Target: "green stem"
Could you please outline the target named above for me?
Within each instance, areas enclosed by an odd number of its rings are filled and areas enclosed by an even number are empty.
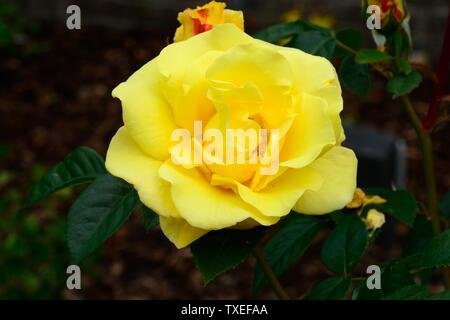
[[[441,227],[438,212],[438,201],[435,174],[433,164],[432,144],[429,132],[423,130],[421,122],[413,108],[408,95],[400,97],[409,119],[416,133],[419,142],[419,146],[422,154],[427,194],[428,210],[431,220],[435,235],[441,232]],[[335,39],[337,45],[351,53],[356,55],[356,51],[342,43],[340,40]],[[377,71],[386,78],[389,79],[389,75],[377,65],[374,65],[375,70]]]
[[[400,98],[410,121],[415,131],[418,140],[423,162],[423,167],[425,178],[427,197],[427,210],[430,217],[434,234],[437,235],[442,231],[438,211],[438,202],[436,181],[433,158],[432,145],[431,137],[429,132],[423,129],[422,123],[413,108],[408,95],[400,97]],[[373,63],[374,70],[389,80],[393,75],[385,71],[382,66]],[[354,50],[335,38],[336,44],[345,50],[355,55],[356,51]],[[446,288],[450,288],[450,273],[443,269],[443,275],[444,283]]]
[[[354,55],[358,54],[357,53],[357,51],[346,45],[335,37],[334,35],[333,38],[336,44],[343,49],[353,54]]]
[[[440,222],[440,218],[438,212],[438,201],[436,181],[434,167],[431,136],[429,132],[423,129],[421,122],[414,110],[408,95],[400,97],[409,119],[417,135],[422,156],[426,188],[427,196],[427,210],[430,217],[433,230],[435,235],[439,234],[442,230]],[[449,272],[446,270],[442,270],[442,274],[445,287],[448,289],[450,285],[450,281]]]
[[[416,133],[418,139],[423,161],[425,180],[427,195],[428,210],[431,220],[434,233],[438,235],[441,231],[440,219],[438,213],[438,201],[435,175],[433,163],[432,144],[429,132],[424,131],[422,128],[421,122],[414,110],[408,96],[402,96],[401,100],[410,121]]]
[[[392,77],[391,76],[381,65],[377,64],[371,64],[370,66],[377,72],[384,77],[388,79]],[[357,55],[357,51],[346,45],[334,36],[333,38],[336,44],[344,50],[356,56]]]
[[[259,245],[255,248],[254,253],[255,255],[261,265],[264,272],[272,287],[272,288],[280,300],[290,300],[290,299],[289,295],[285,292],[273,270],[271,267],[269,262],[267,258],[264,253],[263,247]]]

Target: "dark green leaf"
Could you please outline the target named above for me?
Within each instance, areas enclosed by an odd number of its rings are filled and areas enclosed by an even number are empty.
[[[382,273],[381,281],[383,294],[386,296],[403,288],[414,284],[414,280],[408,270],[403,264],[394,262],[388,264],[385,268]]]
[[[10,146],[6,144],[0,144],[0,162],[4,160],[8,154],[10,150]]]
[[[280,276],[282,274],[298,260],[321,230],[322,224],[318,218],[312,216],[302,215],[296,213],[292,213],[285,219],[281,223],[280,229],[267,244],[264,251],[276,275]],[[255,269],[252,293],[255,295],[267,284],[267,280],[259,263]]]
[[[371,207],[375,207],[382,212],[389,214],[407,225],[412,226],[414,222],[416,215],[418,211],[418,205],[416,199],[409,193],[400,189],[395,191],[386,189],[364,189],[365,192],[370,195],[378,195],[385,199],[387,202],[383,204],[377,205],[371,205]]]
[[[418,215],[415,220],[413,227],[410,231],[407,237],[404,247],[403,252],[403,256],[408,256],[418,252],[421,250],[430,242],[434,235],[432,227],[430,221],[424,216]]]
[[[335,32],[336,39],[346,46],[356,51],[361,48],[363,41],[363,37],[362,33],[353,29],[340,29]],[[335,50],[333,56],[341,58],[345,57],[349,52],[343,49],[338,45],[336,45]]]
[[[339,77],[342,84],[344,88],[357,95],[362,96],[367,96],[368,93],[372,84],[369,67],[370,66],[366,65],[356,64],[352,56],[348,54],[342,61],[339,70]]]
[[[214,279],[217,275],[237,266],[245,260],[249,256],[264,234],[264,228],[257,228],[249,230],[233,230],[227,229],[211,232],[194,242],[191,246],[191,251],[197,266],[203,277],[204,282],[208,283]]]
[[[67,237],[70,256],[73,262],[77,263],[96,249],[115,232],[121,227],[128,218],[130,214],[139,202],[138,194],[127,182],[106,173],[105,175],[98,178],[82,193],[73,204],[69,212],[68,217]]]
[[[8,47],[14,44],[14,36],[12,31],[10,27],[4,22],[0,20],[0,48],[4,47]]]
[[[12,16],[15,14],[17,14],[18,9],[17,4],[13,3],[15,2],[5,1],[1,1],[0,4],[0,18],[1,16],[2,20],[7,20],[5,19]]]
[[[25,207],[31,206],[38,201],[50,195],[50,194],[66,187],[91,181],[106,173],[103,159],[94,151],[86,147],[80,147],[71,152],[66,158],[47,173],[34,187],[30,195],[25,202]]]
[[[420,270],[430,268],[437,268],[450,266],[450,229],[448,229],[436,236],[419,252],[403,259],[403,261],[408,268],[412,270]]]
[[[450,219],[450,192],[448,192],[444,198],[443,198],[439,204],[439,212],[442,217],[446,219]]]
[[[338,225],[328,236],[325,240],[322,249],[321,258],[325,265],[332,271],[336,273],[345,275],[356,265],[366,249],[368,242],[368,235],[365,224],[361,220],[360,218],[355,216],[347,219]]]
[[[401,56],[403,51],[404,43],[404,38],[400,29],[396,30],[393,37],[395,53],[396,56]]]
[[[393,94],[393,98],[397,98],[401,96],[405,95],[409,93],[419,86],[422,80],[422,75],[418,71],[414,70],[409,73],[410,74],[396,76],[389,80],[387,86],[388,91]]]
[[[389,47],[394,48],[394,52],[397,57],[406,58],[411,50],[411,46],[408,33],[406,32],[404,28],[401,28],[396,30],[393,36],[388,37],[388,42],[387,47]]]
[[[346,278],[348,279],[343,279],[339,277],[334,277],[322,281],[313,287],[307,298],[309,300],[340,300],[344,298],[351,284],[352,279]]]
[[[427,217],[422,215],[418,215],[415,220],[413,227],[410,231],[406,239],[402,255],[405,257],[412,255],[418,252],[424,248],[431,240],[435,236],[430,222]],[[424,284],[428,283],[431,279],[432,273],[432,269],[426,269],[419,272],[418,274],[421,280],[421,283]]]
[[[382,299],[383,295],[382,289],[368,289],[367,286],[367,280],[365,277],[364,279],[360,281],[354,290],[352,294],[352,300],[377,300]]]
[[[431,300],[450,300],[450,290],[447,290],[440,293],[434,295],[429,298]]]
[[[426,298],[427,296],[427,288],[422,286],[416,285],[412,285],[398,290],[384,297],[383,300],[421,300]]]
[[[363,48],[358,51],[355,58],[356,63],[361,64],[368,64],[381,62],[386,61],[392,59],[392,58],[388,53],[384,52],[374,49],[369,49]]]
[[[333,212],[329,214],[328,215],[335,224],[339,224],[347,220],[348,219],[353,219],[351,218],[357,216],[357,213],[354,212],[354,210],[345,208],[344,209],[338,210]]]
[[[411,73],[413,69],[411,65],[405,60],[401,58],[399,58],[395,60],[395,61],[397,68],[399,71],[400,72],[407,75],[407,74]]]
[[[142,204],[140,209],[140,213],[142,221],[143,221],[145,230],[148,231],[150,230],[159,224],[159,216],[154,212],[143,204]]]
[[[254,37],[261,40],[274,43],[282,39],[291,37],[298,33],[300,29],[298,22],[289,22],[287,23],[283,23],[274,25],[260,31],[254,34]]]
[[[360,283],[355,290],[353,298],[360,300],[375,300],[382,299],[383,297],[403,288],[414,284],[414,281],[411,275],[405,266],[402,264],[394,261],[385,263],[380,266],[381,270],[381,276],[380,274],[381,284],[381,289],[368,289],[367,284],[367,278],[363,279]]]
[[[315,55],[321,56],[330,60],[333,55],[336,43],[329,33],[321,31],[314,30],[312,31],[302,31],[289,42],[287,46],[299,49],[310,54]]]

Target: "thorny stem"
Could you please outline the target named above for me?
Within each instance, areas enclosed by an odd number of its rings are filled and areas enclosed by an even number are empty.
[[[427,195],[428,210],[427,210],[430,217],[434,234],[437,235],[442,231],[438,210],[438,202],[436,181],[433,163],[432,143],[430,133],[423,128],[419,118],[414,110],[408,95],[400,97],[404,106],[407,114],[419,140],[419,144],[422,155]],[[449,271],[443,268],[442,273],[445,287],[448,289],[450,285]]]
[[[434,233],[437,234],[441,232],[441,227],[438,212],[438,202],[436,186],[436,181],[433,163],[432,147],[430,134],[422,129],[420,120],[414,110],[408,96],[402,96],[401,99],[406,112],[419,140],[419,144],[423,159],[425,179],[427,192],[428,211],[430,216]]]
[[[281,285],[268,260],[264,253],[263,246],[259,245],[255,248],[254,253],[255,255],[261,265],[264,272],[272,287],[272,288],[280,300],[290,300],[290,298]]]
[[[433,158],[432,146],[432,142],[429,131],[427,131],[422,127],[422,123],[414,110],[408,95],[400,97],[406,112],[419,140],[419,146],[421,151],[425,180],[427,196],[427,201],[428,205],[427,210],[430,217],[434,234],[437,235],[442,231],[438,209],[438,201],[436,181]],[[443,268],[442,273],[445,287],[448,289],[450,285],[449,271]]]

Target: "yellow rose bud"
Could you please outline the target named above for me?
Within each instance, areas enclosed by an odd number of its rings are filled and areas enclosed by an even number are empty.
[[[342,208],[351,201],[356,187],[357,160],[352,150],[341,146],[344,136],[340,116],[343,106],[341,89],[335,69],[328,60],[296,49],[278,46],[252,38],[234,24],[225,23],[214,26],[212,30],[168,46],[154,59],[146,64],[113,90],[113,96],[121,99],[124,124],[112,139],[106,157],[106,167],[109,172],[133,185],[143,203],[159,215],[161,230],[179,248],[185,247],[208,232],[225,228],[250,228],[260,225],[273,225],[293,210],[302,214],[325,214]],[[219,138],[230,130],[246,132],[268,133],[269,139],[265,140],[256,134],[257,149],[246,139],[206,152],[213,140],[207,139],[206,133],[215,133]],[[219,156],[223,150],[237,151],[238,156],[242,156],[244,163],[236,163]],[[180,149],[180,136],[188,147]]]
[[[371,5],[375,5],[379,7],[381,12],[381,23],[382,29],[390,25],[401,23],[406,16],[406,8],[404,0],[366,0],[366,8]]]
[[[195,9],[187,9],[178,14],[178,21],[180,22],[181,26],[177,28],[174,38],[174,42],[182,41],[201,33],[212,29],[214,25],[226,23],[232,23],[242,30],[244,29],[244,20],[242,11],[238,11],[225,9],[226,5],[225,3],[212,1],[209,3]]]
[[[381,227],[385,222],[385,217],[383,213],[375,209],[370,209],[367,214],[367,216],[365,220],[365,222],[368,228],[372,229],[376,229],[381,228]]]

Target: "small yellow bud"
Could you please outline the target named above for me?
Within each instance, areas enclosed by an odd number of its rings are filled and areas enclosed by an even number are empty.
[[[376,229],[381,228],[381,227],[385,222],[385,215],[381,212],[375,209],[370,209],[367,214],[367,216],[365,220],[365,222],[368,228],[372,229]]]

